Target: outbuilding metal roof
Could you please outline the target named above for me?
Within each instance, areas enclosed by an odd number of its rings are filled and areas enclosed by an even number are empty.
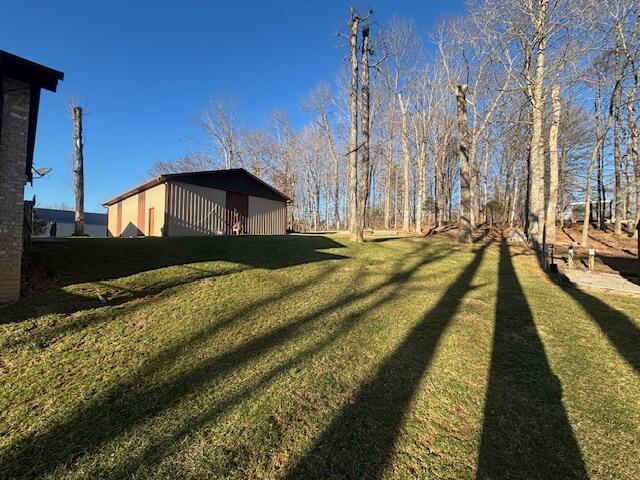
[[[152,179],[105,202],[105,206],[112,205],[143,191],[168,181],[177,181],[227,191],[291,203],[292,201],[289,197],[268,184],[243,168],[228,169],[194,172],[165,174]]]
[[[47,221],[54,221],[62,223],[74,223],[75,219],[75,212],[73,211],[44,208],[35,208],[35,215],[38,220]],[[107,214],[101,213],[84,212],[84,224],[103,226],[107,226]]]

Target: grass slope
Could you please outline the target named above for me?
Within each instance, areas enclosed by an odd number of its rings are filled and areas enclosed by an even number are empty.
[[[51,287],[0,311],[0,478],[631,478],[640,470],[638,451],[640,425],[639,336],[640,298],[563,289],[544,278],[532,257],[501,245],[461,247],[436,239],[374,239],[360,246],[336,236],[262,237],[157,239],[80,239],[35,245],[33,255],[56,278]],[[103,307],[96,298],[98,292],[109,300]]]

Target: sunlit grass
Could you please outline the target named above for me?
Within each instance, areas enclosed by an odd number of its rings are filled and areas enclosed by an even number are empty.
[[[499,245],[462,247],[437,239],[409,238],[353,244],[340,237],[294,237],[90,240],[36,246],[35,257],[58,279],[48,288],[12,307],[0,309],[0,394],[0,477],[95,478],[253,478],[308,477],[470,478],[480,474],[546,478],[547,464],[566,443],[575,442],[580,454],[552,471],[579,472],[581,465],[592,478],[633,478],[639,469],[640,387],[634,364],[638,359],[637,335],[640,299],[604,293],[579,293],[562,289],[543,277],[532,256],[501,253]],[[533,422],[523,397],[545,398],[542,408],[559,414],[548,420],[563,423],[575,439],[549,434],[548,440],[521,457],[486,432],[514,431]],[[530,351],[522,371],[496,356],[496,344],[516,353],[519,341]],[[486,413],[486,398],[523,401],[517,413],[502,404]],[[530,382],[508,383],[513,372],[532,377]],[[492,459],[491,468],[478,471],[479,459]],[[505,322],[495,338],[496,310]],[[561,398],[544,397],[558,383]],[[109,300],[103,307],[97,297],[98,291]]]

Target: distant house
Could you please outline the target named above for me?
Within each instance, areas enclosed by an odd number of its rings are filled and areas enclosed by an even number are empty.
[[[20,296],[21,262],[23,244],[23,227],[25,223],[24,184],[32,181],[33,161],[40,96],[42,89],[55,92],[59,81],[63,79],[63,73],[0,50],[0,303],[16,301]]]
[[[44,229],[35,234],[36,237],[49,237],[51,224],[55,221],[57,229],[56,235],[59,237],[70,236],[74,233],[75,223],[75,211],[43,208],[34,208],[34,214],[36,221],[44,222]],[[108,233],[107,228],[107,213],[94,213],[84,212],[85,234],[92,237],[107,237]]]
[[[592,201],[590,205],[590,222],[600,222],[600,213],[601,211],[605,221],[613,221],[615,218],[611,200],[607,200],[603,201]],[[563,213],[563,219],[566,221],[582,223],[584,220],[586,202],[573,202],[567,207]],[[602,208],[598,208],[600,204]]]
[[[111,199],[104,204],[108,209],[108,236],[181,236],[246,234],[263,235],[276,235],[287,234],[287,205],[291,202],[290,198],[242,168],[161,175]]]

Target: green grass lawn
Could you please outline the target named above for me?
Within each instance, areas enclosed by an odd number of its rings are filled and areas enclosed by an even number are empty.
[[[0,310],[0,478],[585,478],[636,478],[640,469],[640,298],[562,288],[547,279],[527,253],[501,244],[467,247],[432,238],[375,239],[360,246],[337,236],[246,237],[161,239],[79,239],[34,245],[31,260],[54,279],[27,299]],[[108,300],[104,307],[97,298],[98,292]]]

